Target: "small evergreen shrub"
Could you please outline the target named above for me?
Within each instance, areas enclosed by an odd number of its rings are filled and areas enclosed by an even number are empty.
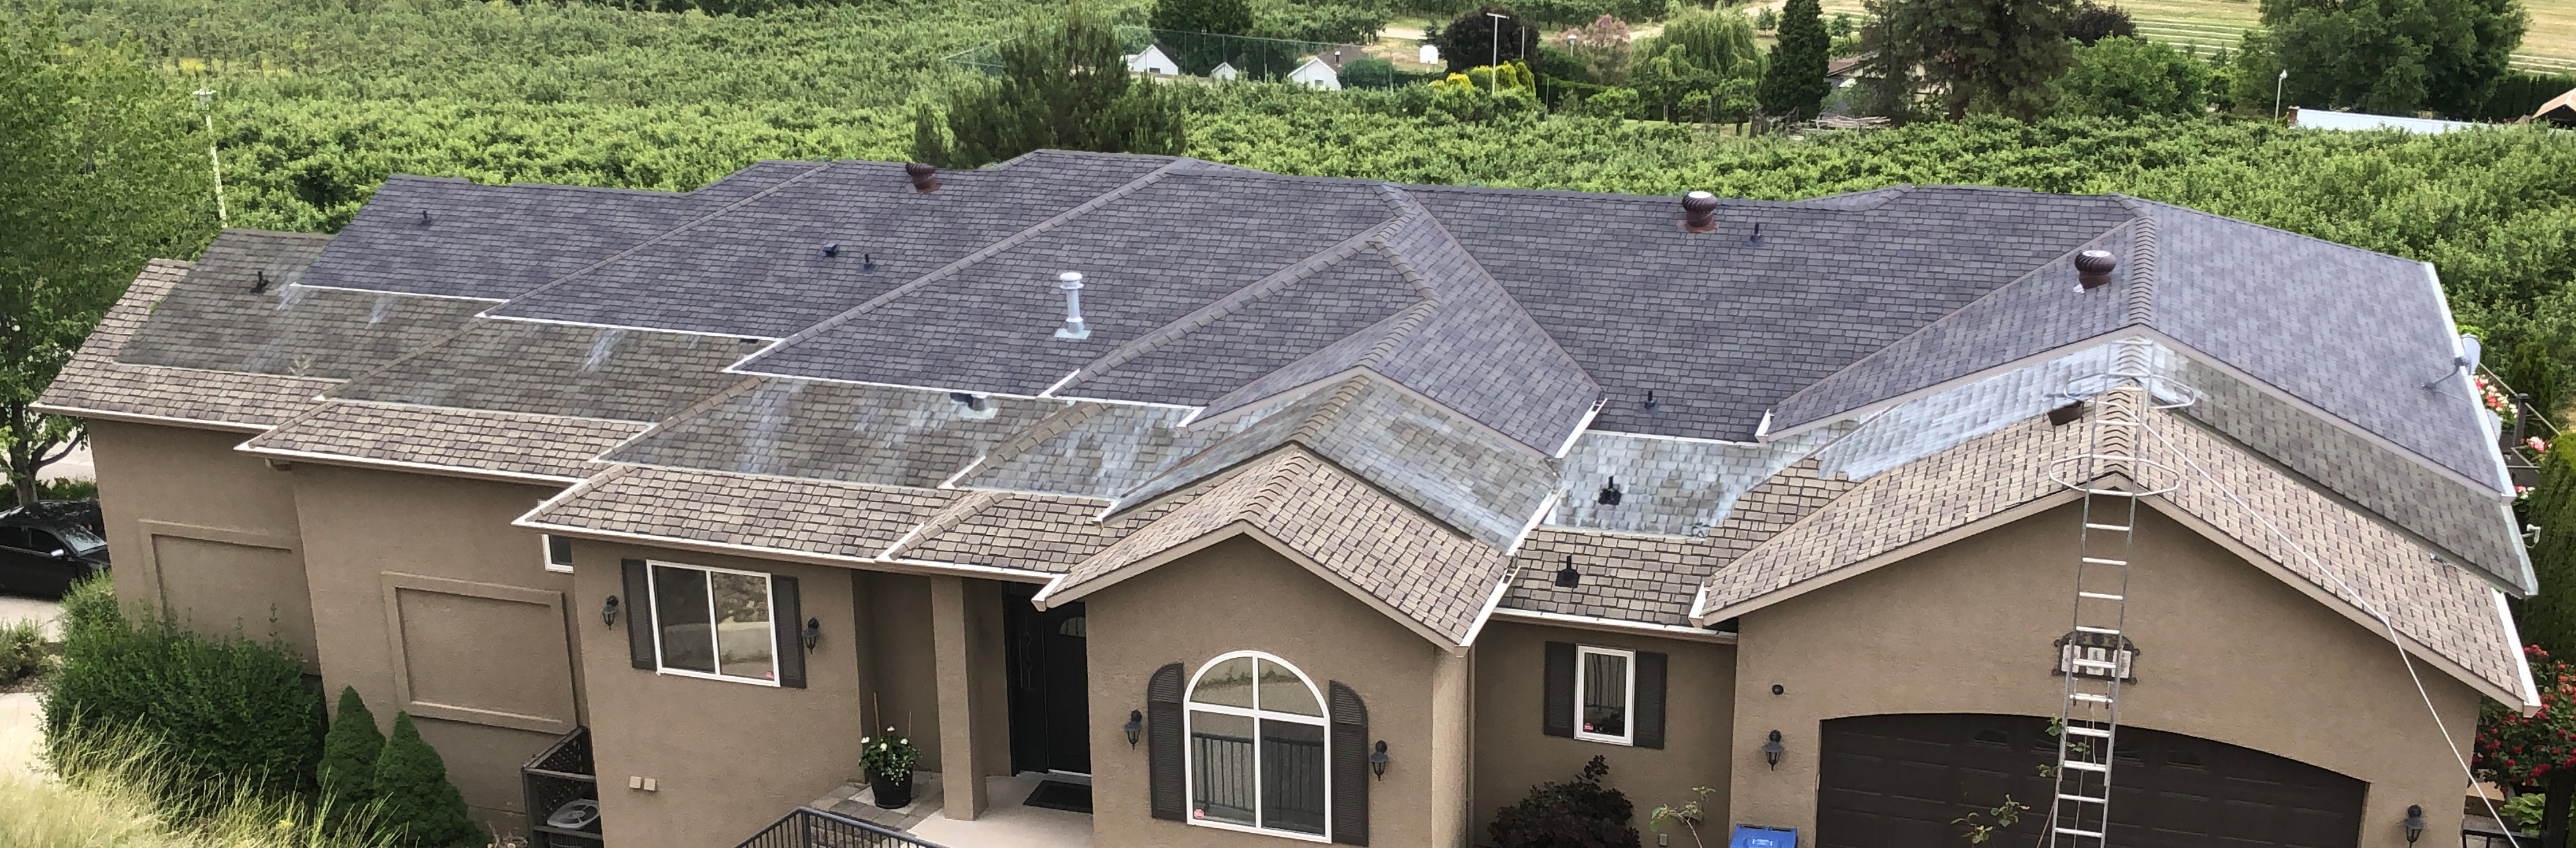
[[[1489,835],[1500,848],[1638,848],[1641,835],[1631,823],[1634,807],[1621,791],[1602,787],[1599,780],[1610,771],[1603,756],[1595,755],[1573,782],[1552,782],[1534,787],[1530,795],[1519,804],[1501,809],[1489,829]]]
[[[446,779],[442,757],[419,736],[409,713],[397,711],[391,736],[385,741],[374,767],[373,795],[377,803],[378,833],[394,848],[446,848],[483,843],[481,831],[469,818],[459,791]]]
[[[38,624],[30,619],[0,624],[0,687],[8,686],[42,673],[49,662]]]
[[[306,681],[299,657],[278,643],[195,634],[148,615],[131,620],[117,611],[103,579],[78,585],[66,603],[66,636],[60,667],[43,703],[48,745],[55,749],[76,729],[129,732],[167,746],[168,766],[209,782],[246,781],[283,794],[309,791],[320,756],[323,730],[322,701],[318,689]]]
[[[385,738],[378,729],[372,714],[353,687],[345,686],[339,697],[337,712],[324,738],[323,751],[317,775],[318,783],[325,796],[343,807],[366,804],[372,797],[376,763],[385,745]]]

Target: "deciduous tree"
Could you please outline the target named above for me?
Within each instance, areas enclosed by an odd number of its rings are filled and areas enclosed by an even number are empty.
[[[2269,33],[2247,33],[2239,59],[2247,69],[2243,85],[2269,90],[2278,81],[2287,104],[2389,114],[2410,114],[2421,108],[2460,116],[2480,108],[2530,23],[2519,0],[2264,0],[2260,9]],[[2271,90],[2240,100],[2270,102]],[[2286,68],[2286,80],[2276,78]]]
[[[215,223],[203,136],[185,93],[108,45],[66,51],[53,17],[0,11],[0,331],[0,453],[5,453],[6,475],[22,504],[36,500],[38,471],[62,457],[85,437],[76,421],[30,410],[102,315],[150,257],[191,257],[212,234]]]
[[[1482,6],[1459,16],[1440,30],[1435,44],[1450,73],[1459,73],[1469,68],[1529,59],[1526,55],[1538,46],[1539,31],[1510,10],[1496,6]]]
[[[2204,113],[2212,71],[2208,65],[2164,44],[2127,37],[2111,37],[2075,51],[2074,65],[2056,82],[2061,93],[2060,110],[2071,114],[2108,116],[2127,120],[2150,114],[2186,117]]]

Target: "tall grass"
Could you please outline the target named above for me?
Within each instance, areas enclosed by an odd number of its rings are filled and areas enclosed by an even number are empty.
[[[333,817],[329,799],[313,800],[242,779],[209,784],[181,765],[165,745],[131,730],[76,730],[57,734],[48,745],[53,775],[45,778],[0,774],[0,845],[15,848],[385,848],[382,840],[350,836],[368,832],[372,809]],[[337,818],[336,828],[324,821]]]

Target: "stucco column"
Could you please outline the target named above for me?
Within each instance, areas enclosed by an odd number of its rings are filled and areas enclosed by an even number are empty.
[[[975,742],[978,693],[973,685],[971,640],[977,631],[969,611],[970,594],[962,578],[950,576],[931,577],[932,620],[940,725],[940,749],[945,815],[952,820],[974,820],[989,804],[982,774],[988,769]]]
[[[1473,701],[1470,656],[1433,647],[1434,663],[1432,677],[1432,819],[1430,831],[1436,846],[1466,846],[1472,844]]]

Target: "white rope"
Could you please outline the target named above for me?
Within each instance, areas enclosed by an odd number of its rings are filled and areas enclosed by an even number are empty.
[[[2391,620],[2356,589],[2327,567],[2321,560],[2281,529],[2266,515],[2238,495],[2153,427],[2140,427],[2154,434],[2160,443],[2190,466],[2229,500],[2257,520],[2269,531],[2310,563],[2314,571],[2330,580],[2345,593],[2349,600],[2381,624],[2441,734],[2472,789],[2479,783],[2474,770],[2443,722],[2440,714]],[[2514,848],[2521,848],[2509,825],[2484,792],[2477,793],[2490,815],[2503,827],[2508,844]],[[2515,645],[2512,649],[2519,651],[2523,646]]]

